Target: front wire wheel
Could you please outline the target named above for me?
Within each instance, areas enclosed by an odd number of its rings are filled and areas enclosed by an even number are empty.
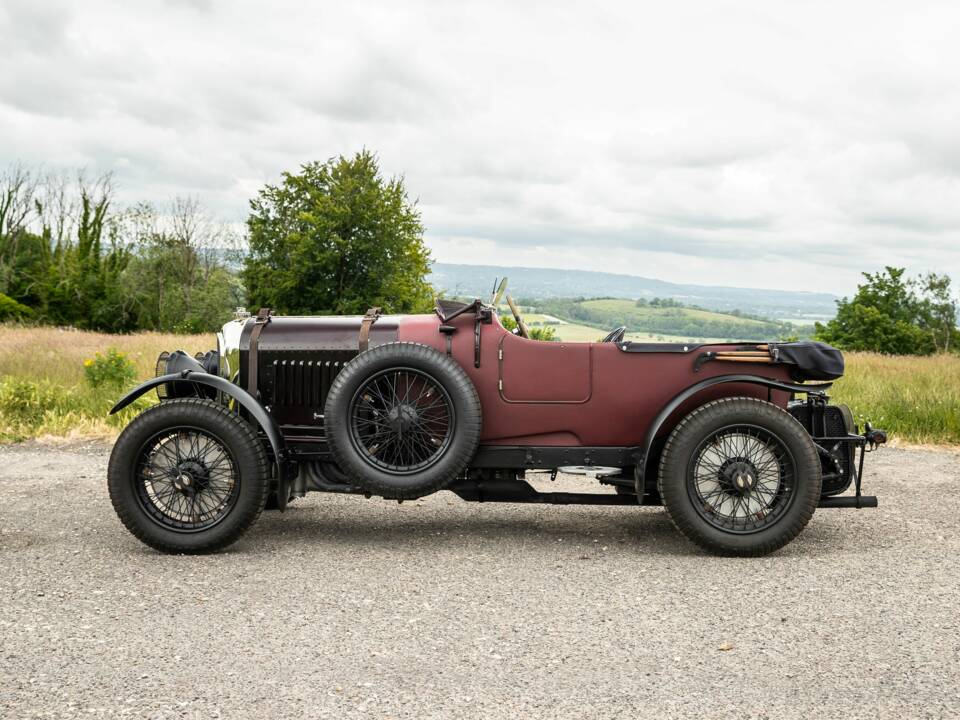
[[[196,428],[178,428],[160,433],[144,443],[139,455],[135,485],[137,499],[144,511],[158,524],[179,532],[196,532],[212,527],[229,514],[239,494],[239,476],[234,456],[223,441],[209,432]]]
[[[757,398],[723,398],[706,404],[683,419],[669,436],[661,457],[658,479],[658,489],[671,519],[681,532],[700,546],[716,554],[738,556],[758,556],[770,553],[788,543],[806,526],[816,509],[821,489],[821,467],[813,442],[802,426],[781,408]]]
[[[227,408],[209,399],[185,398],[165,401],[144,411],[124,429],[113,448],[108,468],[108,490],[118,517],[131,533],[147,545],[167,553],[200,553],[221,549],[236,541],[256,520],[264,507],[270,487],[270,472],[264,444],[250,424]]]

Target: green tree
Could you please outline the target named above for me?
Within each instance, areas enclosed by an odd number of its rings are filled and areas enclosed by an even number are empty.
[[[375,154],[365,150],[350,158],[341,156],[323,163],[314,162],[303,165],[299,174],[285,173],[279,186],[266,185],[252,202],[248,223],[250,251],[242,272],[252,307],[269,306],[281,312],[293,314],[358,314],[375,305],[396,313],[428,311],[433,293],[425,278],[429,270],[429,253],[423,242],[423,228],[417,208],[408,199],[402,178],[382,179]]]
[[[0,292],[0,321],[13,320],[21,320],[29,318],[32,314],[30,308],[16,301],[4,294]]]
[[[211,221],[195,198],[175,198],[162,218],[152,206],[142,203],[128,210],[122,218],[123,233],[134,249],[133,257],[121,281],[125,296],[133,301],[129,310],[136,315],[136,326],[174,332],[201,332],[215,329],[228,319],[236,306],[243,304],[243,293],[239,278],[228,270],[224,258],[236,244],[236,238],[226,228]]]
[[[816,338],[843,349],[857,351],[869,351],[902,355],[925,355],[933,353],[936,348],[932,335],[920,326],[923,310],[923,303],[914,290],[914,284],[904,278],[905,269],[887,266],[883,272],[862,274],[867,281],[859,286],[853,299],[839,299],[836,317],[825,324],[816,323]]]
[[[921,295],[920,310],[921,324],[931,335],[936,351],[947,352],[956,347],[958,335],[957,325],[958,315],[957,303],[953,295],[950,276],[930,272],[918,279],[916,283]]]
[[[112,192],[110,175],[91,180],[80,173],[72,184],[64,174],[42,177],[17,167],[0,174],[0,292],[31,308],[38,320],[95,329],[122,330],[111,303],[116,297],[117,279],[129,259],[128,252],[109,231],[109,210]]]
[[[162,216],[145,203],[120,212],[113,211],[111,176],[90,178],[79,172],[74,178],[64,173],[41,176],[17,166],[0,171],[0,292],[11,301],[2,303],[3,317],[26,317],[22,307],[29,307],[31,320],[116,332],[145,328],[195,332],[214,329],[230,317],[233,308],[245,302],[242,285],[227,258],[237,250],[238,239],[222,225],[211,222],[196,200],[177,198]]]

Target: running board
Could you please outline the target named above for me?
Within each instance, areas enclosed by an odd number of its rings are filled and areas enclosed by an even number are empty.
[[[639,505],[637,497],[631,494],[597,493],[541,492],[523,480],[458,480],[446,488],[468,502],[498,502],[552,504],[563,505],[577,504],[586,505]],[[844,496],[822,498],[819,503],[819,508],[878,508],[878,500],[876,496]]]
[[[523,480],[487,480],[481,481],[459,480],[446,488],[464,500],[472,502],[491,502],[532,503],[566,505],[576,504],[587,505],[631,505],[635,506],[639,504],[636,495],[627,495],[612,493],[580,493],[558,492],[540,492]]]
[[[878,508],[878,500],[876,496],[860,496],[859,498],[854,496],[828,497],[820,499],[818,507],[823,508]]]

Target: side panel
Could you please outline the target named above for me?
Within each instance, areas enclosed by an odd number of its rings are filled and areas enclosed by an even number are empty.
[[[559,446],[568,445],[603,446],[633,446],[642,444],[650,424],[663,407],[685,389],[708,377],[749,373],[789,383],[788,370],[779,366],[713,362],[705,365],[699,373],[692,372],[697,353],[625,353],[612,343],[572,343],[590,355],[589,396],[584,402],[544,402],[542,378],[551,374],[550,364],[560,356],[545,343],[503,337],[508,334],[496,318],[492,324],[481,325],[481,368],[474,368],[474,316],[463,316],[452,321],[458,329],[452,338],[452,355],[470,376],[480,397],[483,413],[482,443],[491,444]],[[537,394],[534,401],[509,402],[501,395],[498,351],[502,341],[511,349],[516,341],[532,344],[531,353],[515,376],[507,374],[511,392],[523,393],[522,383],[530,381],[529,394]],[[427,344],[443,352],[446,348],[436,315],[402,317],[397,339]],[[690,409],[715,398],[735,395],[768,398],[768,390],[754,385],[734,383],[710,388],[684,404],[663,426],[666,432]],[[562,391],[572,395],[571,388],[580,387],[576,370],[563,377],[572,383]],[[775,403],[785,406],[788,394],[776,390],[771,396]]]

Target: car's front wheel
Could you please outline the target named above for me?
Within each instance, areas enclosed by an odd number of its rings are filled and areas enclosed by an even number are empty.
[[[167,553],[198,553],[218,550],[236,541],[256,520],[265,505],[270,483],[267,457],[262,443],[250,424],[223,406],[206,399],[189,398],[166,401],[145,411],[131,422],[116,441],[108,467],[108,488],[112,503],[121,521],[133,535],[151,547]]]
[[[658,489],[671,519],[681,532],[700,546],[717,554],[737,556],[760,556],[777,550],[798,535],[814,514],[821,492],[821,466],[812,440],[802,426],[789,414],[775,405],[753,398],[723,398],[702,406],[681,421],[669,437],[661,458],[658,481]]]

